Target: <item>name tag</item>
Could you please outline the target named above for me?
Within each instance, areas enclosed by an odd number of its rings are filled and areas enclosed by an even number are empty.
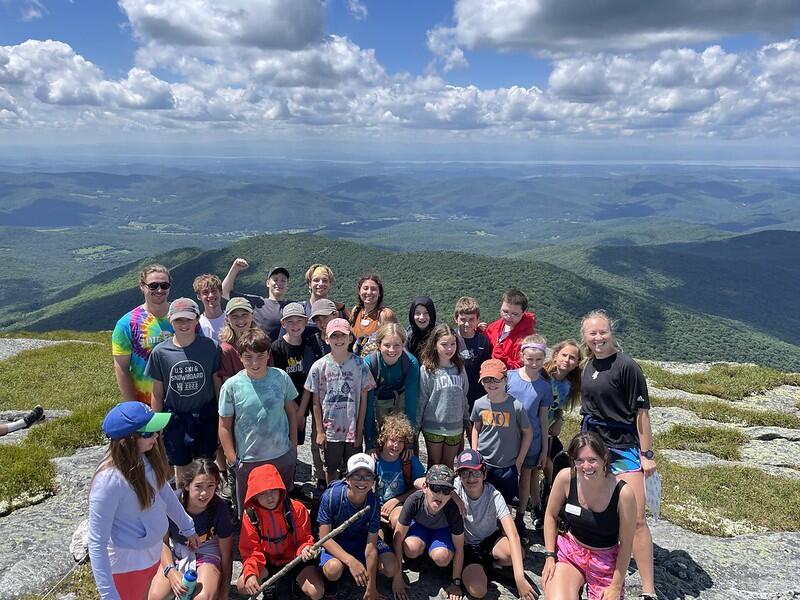
[[[567,503],[565,507],[565,512],[578,516],[580,516],[581,512],[581,507],[568,503]]]

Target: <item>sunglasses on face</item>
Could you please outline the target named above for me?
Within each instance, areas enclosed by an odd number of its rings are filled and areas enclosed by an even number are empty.
[[[167,290],[171,288],[171,283],[167,282],[154,282],[145,284],[147,288],[151,291],[155,291],[159,289],[163,290]]]
[[[499,379],[492,377],[484,377],[481,383],[493,385],[502,383],[505,379]]]
[[[444,485],[430,484],[428,486],[432,493],[442,495],[448,495],[452,492],[452,488]]]
[[[148,439],[154,436],[157,432],[137,432],[138,437],[145,439]]]
[[[354,473],[347,478],[354,481],[360,481],[364,482],[368,481],[372,481],[375,477],[371,474],[360,474]]]

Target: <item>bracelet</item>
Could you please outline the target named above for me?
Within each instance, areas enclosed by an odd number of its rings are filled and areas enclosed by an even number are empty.
[[[556,552],[546,551],[544,553],[545,558],[552,558],[557,561],[558,560]]]
[[[168,566],[164,567],[163,572],[164,577],[167,577],[169,572],[174,569],[175,569],[175,566],[173,565],[166,565]]]
[[[235,469],[240,465],[241,461],[238,455],[233,463],[228,463],[226,459],[226,465],[228,468]]]

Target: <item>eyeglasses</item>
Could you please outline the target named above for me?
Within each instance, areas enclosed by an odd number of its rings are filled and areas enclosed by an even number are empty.
[[[169,290],[172,284],[168,282],[154,282],[145,284],[147,288],[151,291],[155,291],[159,289],[164,290]]]
[[[429,484],[428,487],[432,493],[442,495],[449,495],[452,491],[453,488],[445,485]]]
[[[352,473],[347,478],[354,481],[371,481],[374,479],[374,475],[370,473],[366,474],[362,474]]]
[[[145,439],[148,439],[154,436],[157,432],[137,432],[138,437]]]
[[[459,472],[459,476],[463,479],[479,479],[483,475],[483,471],[479,469],[478,470],[468,469],[463,469]]]

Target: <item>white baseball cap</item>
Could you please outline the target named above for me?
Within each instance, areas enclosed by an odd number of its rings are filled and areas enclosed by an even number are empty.
[[[346,477],[349,476],[356,471],[362,469],[368,469],[373,475],[375,472],[375,463],[373,458],[369,455],[365,453],[357,453],[349,458],[347,464],[347,473]]]

